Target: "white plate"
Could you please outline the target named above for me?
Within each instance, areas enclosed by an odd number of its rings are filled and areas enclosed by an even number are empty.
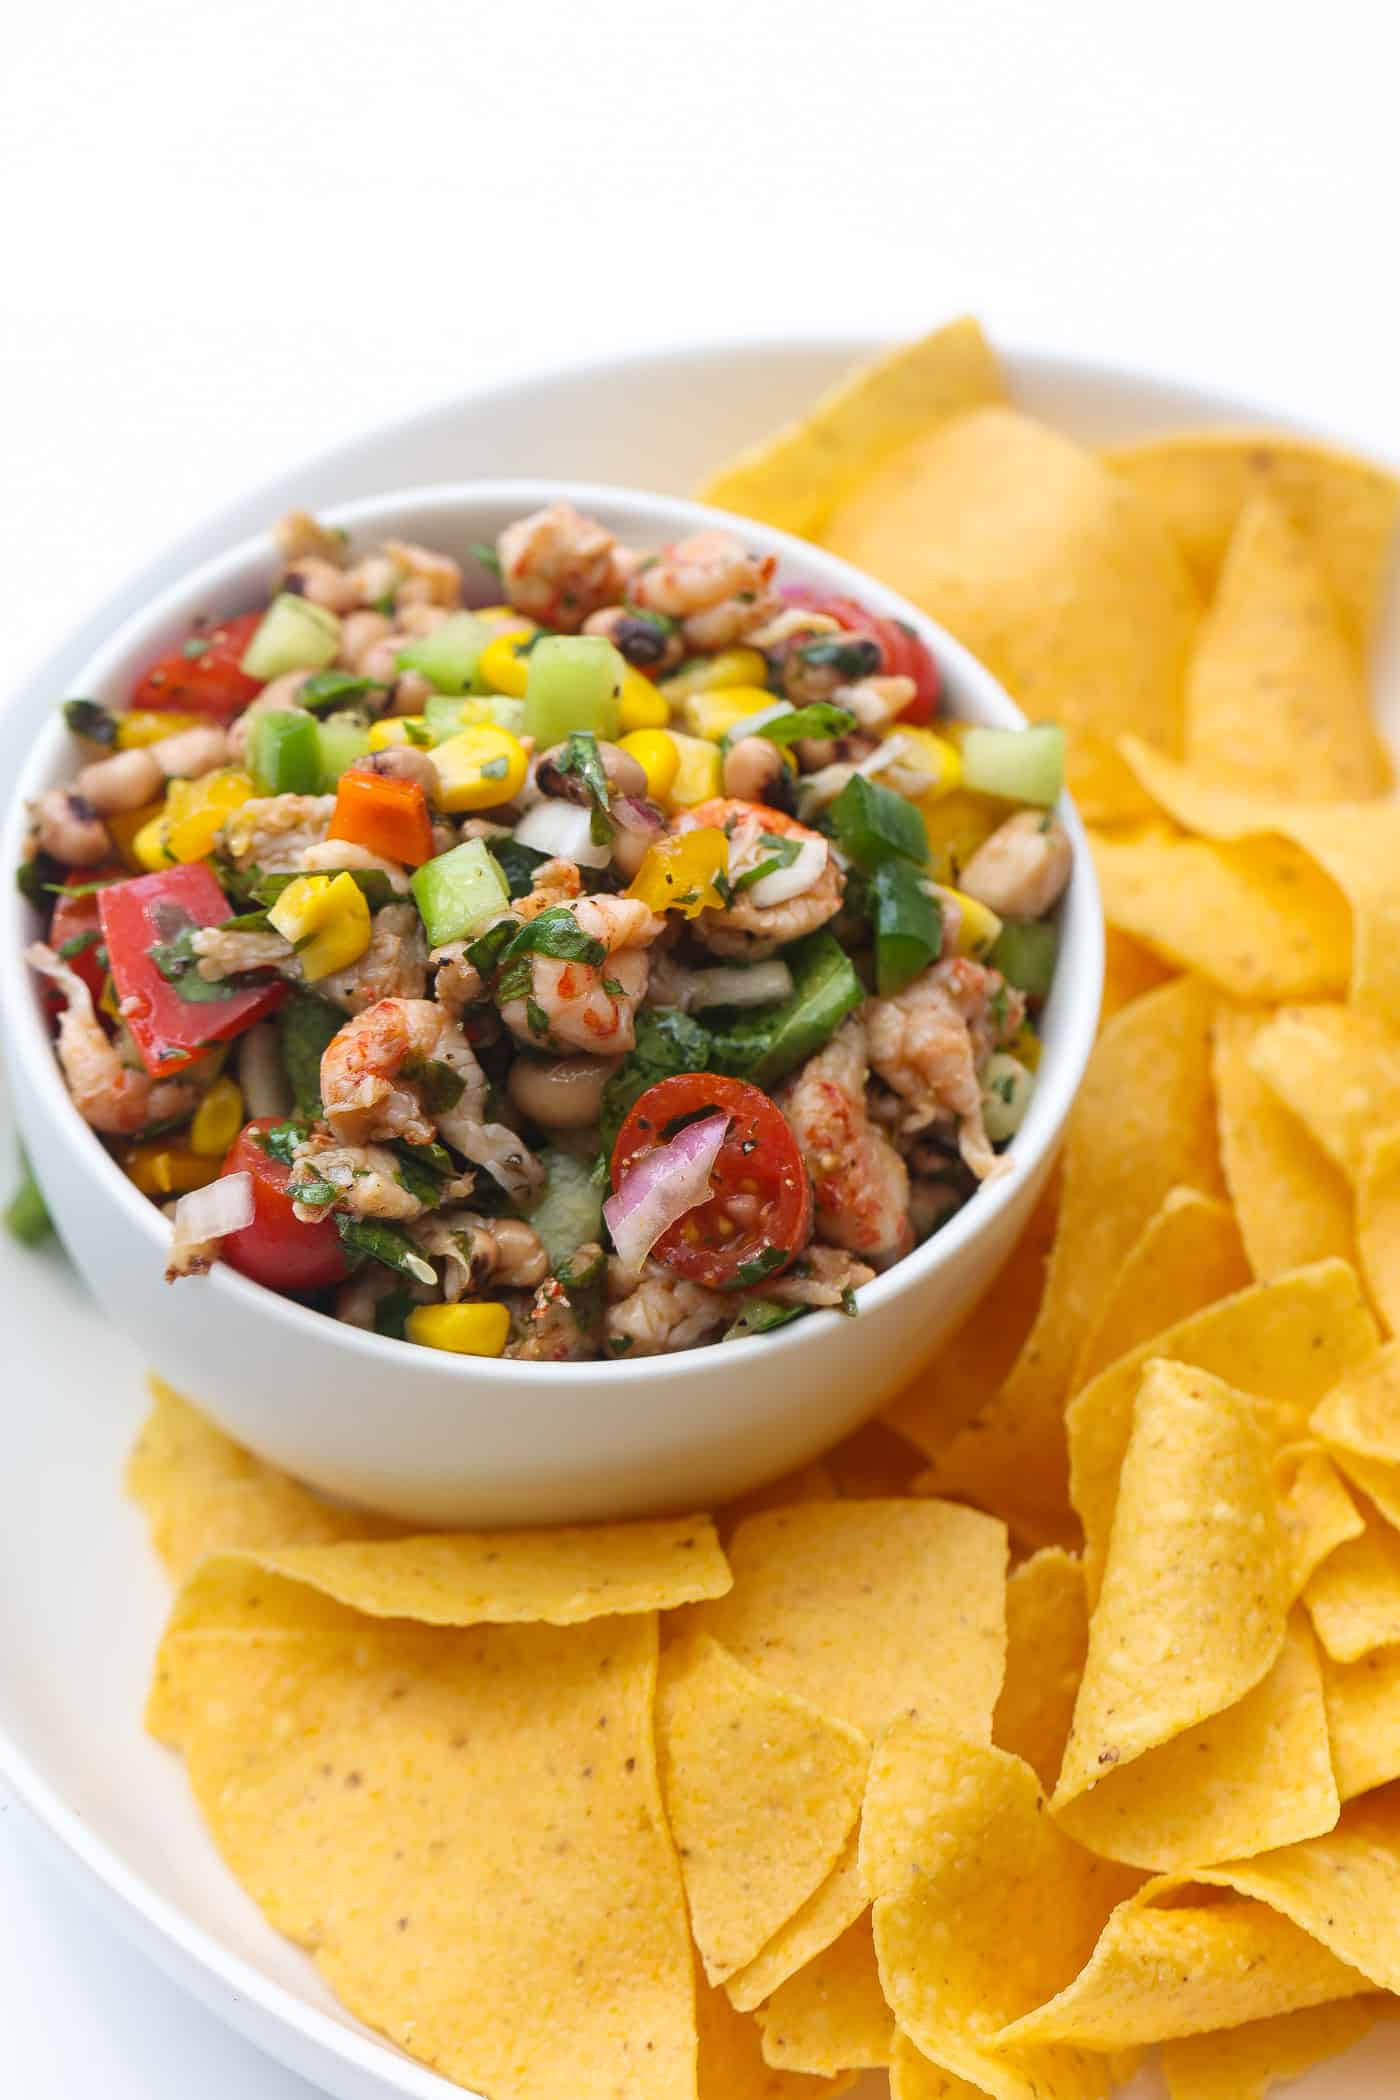
[[[339,2010],[310,1963],[272,1932],[223,1869],[194,1812],[179,1763],[142,1734],[140,1708],[168,1594],[120,1488],[121,1463],[144,1410],[141,1358],[103,1323],[59,1251],[28,1255],[0,1236],[0,1335],[4,1335],[5,1460],[0,1479],[0,1770],[49,1835],[53,1850],[113,1920],[179,1982],[278,2059],[344,2100],[445,2097],[458,2090],[412,2063]],[[8,706],[7,732],[22,737],[108,630],[184,569],[267,522],[286,502],[331,503],[394,486],[478,475],[548,475],[611,480],[685,492],[705,467],[793,410],[870,346],[849,340],[676,351],[523,381],[435,409],[384,433],[320,457],[209,519],[78,627]],[[1292,422],[1291,418],[1185,386],[1012,351],[1006,357],[1017,400],[1063,429],[1093,440],[1198,422]],[[1389,2022],[1342,2066],[1325,2066],[1294,2090],[1305,2100],[1377,2100],[1395,2090],[1400,2034]],[[1391,721],[1400,721],[1400,680],[1385,676]],[[7,1117],[0,1157],[13,1157]],[[1144,2079],[1135,2094],[1162,2090]]]

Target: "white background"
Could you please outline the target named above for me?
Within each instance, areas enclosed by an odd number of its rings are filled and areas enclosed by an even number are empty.
[[[1377,0],[1317,6],[1115,0],[541,0],[29,0],[7,12],[0,50],[0,691],[79,611],[214,503],[356,427],[527,364],[686,337],[871,328],[898,335],[969,307],[1006,335],[1211,380],[1375,435],[1398,455],[1395,69]],[[0,1800],[0,2092],[42,2100],[215,2100],[305,2100],[307,2090],[176,1996],[69,1893]]]

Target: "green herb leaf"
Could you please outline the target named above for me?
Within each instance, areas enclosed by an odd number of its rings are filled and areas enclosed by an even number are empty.
[[[610,790],[596,734],[587,730],[576,730],[570,734],[563,754],[556,762],[559,772],[576,774],[585,786],[591,806],[590,835],[594,845],[606,845],[613,839],[615,828],[610,813]]]
[[[328,869],[320,871],[329,874],[348,873],[365,898],[371,912],[376,912],[396,899],[397,894],[387,873],[381,869],[352,868],[347,870]],[[253,902],[265,908],[272,906],[292,882],[302,879],[294,870],[273,872],[259,872],[243,885],[243,893]]]
[[[771,850],[767,857],[736,878],[731,878],[733,892],[738,893],[754,886],[768,875],[791,866],[797,859],[802,849],[802,840],[793,836],[779,836],[765,831],[760,833],[760,843]]]
[[[527,895],[534,887],[534,873],[550,856],[543,852],[510,838],[490,840],[489,849],[506,879],[510,895],[513,900]]]
[[[147,952],[162,977],[173,986],[181,1000],[187,1003],[223,1003],[234,996],[240,988],[229,979],[207,980],[198,975],[198,960],[192,945],[193,935],[198,929],[191,921],[172,937],[152,945]]]
[[[551,906],[519,928],[501,954],[500,961],[504,966],[530,952],[561,960],[578,962],[595,968],[605,961],[607,953],[605,944],[585,931],[574,914],[567,906]]]
[[[329,1210],[346,1192],[338,1186],[310,1172],[305,1179],[289,1183],[286,1192],[293,1202],[318,1210]]]
[[[732,743],[747,734],[758,736],[781,746],[786,746],[800,740],[838,738],[851,732],[856,727],[856,717],[848,710],[828,701],[810,704],[771,718],[753,730],[746,731],[742,719],[730,733],[726,741]]]
[[[804,664],[816,668],[835,669],[844,681],[856,681],[873,675],[879,671],[884,659],[880,645],[869,637],[844,633],[823,635],[800,644],[795,652]]]
[[[655,1082],[679,1073],[717,1069],[711,1062],[712,1040],[708,1030],[696,1020],[676,1010],[644,1011],[638,1019],[635,1047],[606,1083],[603,1091],[600,1135],[605,1157],[610,1157],[620,1128],[635,1101]]]
[[[101,942],[102,935],[98,929],[92,928],[74,935],[62,943],[55,952],[59,960],[69,961]]]
[[[218,930],[222,932],[254,932],[273,931],[267,911],[251,911],[236,915],[222,923]]]
[[[509,768],[508,759],[503,755],[483,762],[479,769],[481,778],[495,780],[506,778]]]
[[[739,1265],[735,1278],[735,1287],[745,1287],[762,1281],[787,1265],[791,1257],[791,1249],[769,1246]]]
[[[853,775],[827,812],[830,827],[852,860],[868,873],[890,860],[902,858],[923,867],[928,861],[928,839],[922,816],[913,803],[859,773]]]
[[[255,1140],[268,1155],[290,1169],[294,1165],[296,1148],[308,1135],[308,1125],[289,1118],[256,1135]]]
[[[721,1338],[726,1341],[741,1339],[771,1331],[797,1318],[805,1308],[783,1306],[772,1301],[759,1299],[751,1302],[729,1326]]]
[[[502,575],[502,564],[495,546],[486,542],[475,542],[470,544],[469,551],[476,562],[498,578]]]
[[[489,983],[496,969],[502,954],[517,929],[518,921],[509,917],[499,920],[465,948],[465,960]]]
[[[337,1229],[343,1244],[349,1249],[424,1284],[436,1283],[436,1272],[401,1226],[383,1219],[357,1219],[341,1213],[336,1216]]]
[[[385,1337],[400,1340],[406,1340],[406,1322],[415,1305],[415,1300],[408,1290],[400,1288],[391,1292],[377,1301],[374,1308],[373,1321],[374,1332]]]
[[[943,936],[943,912],[937,899],[926,894],[922,873],[908,860],[892,859],[880,865],[870,878],[870,908],[875,930],[877,988],[881,997],[894,997],[941,955]]]
[[[314,714],[321,715],[364,699],[372,693],[379,693],[383,690],[368,679],[343,670],[329,669],[313,673],[302,685],[297,695],[297,705]]]
[[[62,711],[66,725],[73,734],[102,745],[115,746],[119,726],[117,716],[100,703],[88,698],[72,698],[63,703]]]
[[[532,997],[527,999],[526,1008],[527,1024],[532,1034],[542,1039],[547,1039],[550,1032],[549,1017],[541,1005]]]
[[[848,1284],[842,1292],[839,1309],[843,1316],[850,1317],[857,1317],[858,1311],[855,1288]]]
[[[430,1115],[435,1117],[449,1112],[458,1105],[465,1087],[464,1076],[443,1060],[431,1058],[409,1058],[402,1067],[402,1075],[416,1087],[424,1109]]]
[[[292,1088],[297,1116],[309,1122],[320,1119],[323,1110],[320,1088],[320,1064],[327,1046],[349,1017],[340,1008],[312,992],[298,988],[293,990],[278,1016],[279,1043],[283,1065]]]

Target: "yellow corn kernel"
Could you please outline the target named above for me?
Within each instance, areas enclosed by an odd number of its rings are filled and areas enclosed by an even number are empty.
[[[236,769],[221,769],[194,780],[173,780],[167,792],[164,816],[166,850],[175,862],[186,863],[202,859],[212,852],[230,814],[254,797],[255,791],[251,777]]]
[[[220,1174],[221,1158],[199,1155],[192,1149],[167,1139],[155,1139],[123,1148],[119,1155],[120,1165],[140,1192],[148,1196],[162,1199],[187,1193],[207,1184]]]
[[[117,716],[116,747],[123,750],[145,747],[190,729],[205,726],[209,718],[201,714],[172,711],[134,710]]]
[[[687,730],[696,735],[718,743],[745,718],[780,705],[779,697],[760,686],[746,684],[708,690],[690,696],[682,705],[681,716]]]
[[[368,748],[370,752],[406,745],[424,748],[431,746],[433,739],[423,715],[387,717],[373,723],[368,730]]]
[[[506,603],[502,603],[474,610],[473,617],[483,622],[498,632],[508,631],[525,635],[536,631],[534,623],[530,621],[514,607]]]
[[[963,772],[960,751],[949,740],[924,727],[905,726],[896,720],[884,733],[887,738],[898,738],[904,750],[895,763],[907,762],[909,766],[930,775],[931,784],[921,799],[925,801],[937,801],[962,786]]]
[[[243,1095],[237,1082],[228,1076],[220,1076],[207,1090],[191,1122],[189,1140],[191,1150],[199,1156],[220,1159],[226,1154],[244,1123]]]
[[[763,655],[755,649],[740,647],[695,659],[681,666],[672,676],[661,682],[658,690],[674,709],[691,695],[709,689],[762,684],[767,675],[768,666]]]
[[[1015,1058],[1032,1072],[1037,1071],[1041,1062],[1043,1047],[1041,1037],[1029,1025],[1023,1025],[1006,1047],[1008,1054]]]
[[[630,665],[625,668],[619,700],[619,723],[621,731],[630,732],[664,729],[672,719],[670,705],[656,685]]]
[[[958,871],[1004,819],[1005,806],[960,787],[943,796],[935,791],[915,803],[923,819],[929,842],[932,870],[939,880],[954,880]]]
[[[450,1304],[435,1304],[416,1307],[406,1317],[405,1328],[408,1339],[418,1344],[454,1353],[485,1357],[500,1357],[509,1338],[510,1316],[506,1306],[490,1301]]]
[[[620,738],[620,748],[629,753],[640,765],[646,777],[646,793],[652,801],[662,802],[672,788],[680,763],[680,755],[673,736],[663,728],[637,729]]]
[[[335,875],[300,876],[285,889],[268,912],[269,923],[295,946],[304,980],[311,983],[351,965],[363,955],[371,939],[371,917],[365,897],[348,871]]]
[[[690,920],[707,907],[724,908],[725,895],[715,878],[728,872],[729,841],[719,827],[699,827],[661,840],[648,849],[626,894],[658,913],[674,908]]]
[[[129,850],[123,853],[141,872],[156,872],[174,864],[173,856],[169,853],[164,806],[131,836]]]
[[[722,760],[718,744],[674,730],[670,732],[678,753],[678,766],[676,775],[665,799],[667,808],[673,810],[689,808],[719,795],[722,788]]]
[[[943,894],[956,909],[958,916],[956,951],[958,955],[976,958],[984,957],[995,943],[1002,930],[1002,920],[990,908],[965,892],[953,887],[944,887]]]
[[[492,723],[469,726],[435,746],[429,755],[439,777],[439,801],[444,811],[453,814],[496,807],[511,801],[524,785],[529,762],[526,750],[517,738]]]
[[[528,680],[528,658],[517,653],[516,642],[528,638],[536,630],[522,623],[517,629],[508,629],[500,634],[483,649],[477,663],[478,677],[493,691],[518,698],[525,697]]]

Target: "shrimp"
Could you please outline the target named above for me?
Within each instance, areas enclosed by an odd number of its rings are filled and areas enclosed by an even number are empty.
[[[956,1123],[960,1156],[980,1181],[1001,1167],[984,1128],[980,1070],[993,1049],[1020,1026],[1024,1001],[996,972],[962,957],[933,965],[894,998],[870,1000],[863,1010],[871,1065],[887,1086],[909,1104],[901,1119],[905,1132],[918,1132],[943,1119]]]
[[[425,1145],[438,1136],[471,1161],[484,1166],[511,1195],[522,1195],[540,1185],[544,1172],[513,1130],[485,1120],[487,1089],[485,1077],[459,1025],[431,1000],[384,998],[346,1022],[327,1047],[321,1062],[321,1088],[326,1121],[335,1139],[351,1146],[397,1140]],[[423,1098],[435,1075],[427,1067],[445,1067],[443,1095],[452,1093],[452,1081],[461,1082],[450,1106],[428,1109]]]
[[[74,1105],[91,1127],[109,1136],[134,1136],[153,1123],[178,1120],[190,1114],[199,1101],[199,1089],[190,1083],[155,1079],[143,1069],[126,1065],[98,1019],[87,984],[45,944],[35,943],[25,952],[28,963],[62,990],[67,1003],[58,1023],[57,1054]]]
[[[396,594],[398,602],[405,605],[422,604],[448,609],[458,606],[461,600],[462,574],[459,564],[452,558],[412,541],[388,539],[383,544],[383,557],[401,572],[404,578]]]
[[[566,1046],[600,1055],[630,1051],[635,1045],[635,1014],[647,990],[650,966],[649,945],[663,932],[664,921],[639,900],[614,896],[584,896],[565,906],[580,931],[601,944],[605,953],[597,964],[530,954],[530,991],[506,999],[500,1008],[503,1021],[520,1040],[535,1047]]]
[[[1005,821],[966,861],[959,879],[961,888],[999,915],[1038,920],[1050,911],[1066,888],[1072,869],[1072,846],[1063,828],[1042,812],[1023,809]]]
[[[683,1350],[709,1341],[735,1314],[731,1298],[677,1277],[655,1262],[648,1263],[640,1279],[634,1281],[623,1272],[622,1279],[633,1285],[620,1300],[610,1305],[605,1318],[605,1341],[610,1354],[640,1357]]]
[[[738,890],[727,910],[711,907],[700,913],[693,928],[703,945],[717,955],[735,959],[759,960],[826,923],[839,911],[846,882],[825,838],[773,807],[721,796],[686,810],[673,827],[678,833],[705,826],[724,829],[730,840],[729,878],[731,882],[773,856],[773,846],[764,844],[764,837],[791,840],[816,849],[821,858],[809,886],[781,903],[762,905],[747,890]]]
[[[278,968],[286,975],[300,977],[294,967],[294,945],[275,930],[245,931],[208,927],[198,929],[190,936],[190,945],[198,958],[197,973],[205,982],[217,982],[242,972],[262,968]]]
[[[113,850],[110,835],[97,810],[79,794],[54,787],[41,795],[30,809],[34,848],[71,867],[93,866],[109,858]]]
[[[372,917],[369,947],[351,966],[317,981],[315,991],[354,1015],[386,998],[415,1002],[425,999],[427,987],[427,951],[421,918],[412,903],[385,905]]]
[[[497,545],[507,600],[519,611],[549,627],[576,633],[588,616],[620,597],[623,578],[615,536],[598,522],[580,513],[570,503],[558,502],[516,521],[500,534]]]
[[[407,896],[409,892],[409,877],[404,866],[374,853],[358,842],[328,838],[303,848],[299,858],[300,869],[304,872],[374,871],[384,874],[396,895]]]
[[[557,1275],[550,1275],[538,1287],[525,1318],[525,1332],[508,1346],[506,1355],[519,1360],[556,1362],[589,1360],[598,1354],[597,1342],[582,1323],[566,1282]],[[577,1247],[569,1265],[574,1276],[591,1278],[596,1264],[600,1269],[604,1261],[603,1249],[594,1241]]]
[[[842,1248],[813,1243],[783,1274],[768,1280],[750,1294],[755,1298],[794,1307],[832,1307],[842,1304],[849,1292],[874,1279],[875,1269]]]
[[[235,865],[240,871],[255,866],[271,871],[301,870],[305,850],[325,842],[335,807],[336,797],[289,794],[251,799],[233,812],[224,828],[224,841]]]
[[[778,609],[780,602],[770,587],[777,556],[753,556],[734,534],[711,527],[670,546],[655,561],[639,567],[629,586],[633,602],[644,609],[680,620],[684,640],[691,650],[709,651],[727,648],[766,623]]]
[[[868,1074],[865,1032],[860,1016],[851,1016],[818,1054],[808,1059],[779,1095],[779,1102],[799,1142],[812,1178],[818,1238],[861,1255],[879,1268],[900,1258],[912,1244],[908,1173],[892,1143],[867,1115],[866,1090]]]

